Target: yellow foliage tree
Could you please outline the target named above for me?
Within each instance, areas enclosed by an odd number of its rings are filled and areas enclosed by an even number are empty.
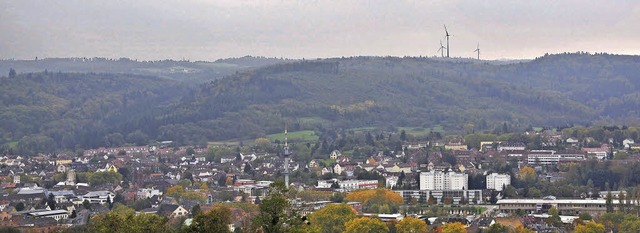
[[[536,232],[530,229],[524,228],[523,226],[519,226],[516,228],[510,229],[509,233],[534,233]]]
[[[271,149],[271,141],[267,138],[257,138],[255,141],[256,150],[257,149],[260,151],[267,151],[270,147]]]
[[[447,223],[442,226],[442,233],[467,233],[465,225],[459,222],[454,222],[452,223]]]
[[[412,217],[406,217],[396,224],[396,231],[399,233],[420,233],[427,232],[428,228],[427,224],[423,221]]]
[[[593,222],[588,222],[587,224],[583,225],[577,225],[575,228],[574,233],[605,233],[605,229],[604,225]]]
[[[185,191],[183,187],[179,185],[175,185],[177,186],[168,187],[165,193],[168,196],[172,197],[177,198],[181,197],[184,193]]]
[[[209,189],[207,184],[206,182],[202,182],[201,186],[200,187],[201,190],[206,191]]]
[[[356,218],[356,214],[349,205],[345,204],[331,204],[317,211],[310,215],[310,221],[313,226],[318,228],[321,233],[343,232],[345,229],[345,223],[355,218]]]
[[[363,207],[364,211],[375,213],[392,213],[397,212],[398,206],[403,203],[403,198],[398,193],[385,189],[380,188],[374,189],[359,190],[352,192],[347,195],[346,200],[351,201],[361,202]]]
[[[359,218],[356,218],[349,221],[345,224],[345,229],[344,233],[360,233],[364,232],[369,233],[387,233],[389,230],[386,224],[379,220],[380,219],[376,219],[370,218],[363,217]]]
[[[525,166],[521,168],[518,173],[518,178],[523,181],[529,183],[533,182],[536,180],[537,176],[537,174],[533,168],[528,166]]]

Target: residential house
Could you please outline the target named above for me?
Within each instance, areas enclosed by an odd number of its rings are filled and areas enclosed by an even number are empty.
[[[188,211],[186,209],[179,205],[167,204],[163,204],[159,206],[158,213],[159,215],[171,218],[184,217],[188,215]]]
[[[629,148],[631,144],[635,144],[635,141],[632,139],[627,139],[623,140],[623,145],[625,149],[629,149]]]
[[[333,150],[330,154],[330,159],[335,160],[340,156],[341,156],[341,152],[338,150]]]
[[[309,168],[316,168],[320,166],[320,163],[321,161],[317,159],[314,159],[310,161],[308,165]]]
[[[566,141],[566,143],[573,145],[578,144],[579,142],[579,140],[574,138],[568,138]]]
[[[468,148],[467,146],[462,139],[453,139],[455,140],[451,140],[449,143],[445,144],[444,149],[447,150],[467,150]]]
[[[341,165],[338,163],[337,165],[336,163],[333,167],[333,173],[338,174],[338,175],[342,173],[343,170]]]
[[[96,172],[116,172],[118,171],[117,167],[112,164],[107,163],[105,167],[106,168],[98,169],[97,170]]]
[[[588,157],[596,158],[601,160],[607,158],[608,155],[611,149],[609,145],[608,144],[604,144],[600,147],[590,148],[582,148],[582,152],[586,153]]]

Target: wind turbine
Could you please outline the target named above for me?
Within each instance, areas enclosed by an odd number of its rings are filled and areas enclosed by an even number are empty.
[[[477,49],[473,51],[476,52],[477,52],[477,59],[480,60],[480,55],[479,42],[477,45]]]
[[[441,39],[440,41],[440,49],[439,47],[438,51],[441,52],[441,57],[444,57],[444,51],[446,48],[447,47],[443,46]]]
[[[450,50],[449,41],[449,37],[453,35],[450,35],[447,30],[446,25],[444,25],[445,33],[446,41],[447,47],[446,45],[447,52],[447,56],[449,59],[450,55]]]

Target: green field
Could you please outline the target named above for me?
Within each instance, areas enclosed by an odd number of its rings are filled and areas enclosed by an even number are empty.
[[[316,142],[319,138],[319,136],[315,134],[315,132],[311,130],[303,130],[305,131],[288,132],[287,139],[288,137],[288,141],[295,142]],[[273,134],[265,136],[272,141],[278,140],[280,141],[284,141],[285,137],[285,133],[280,133],[276,134]]]
[[[437,125],[430,128],[416,127],[397,127],[397,131],[398,133],[404,130],[407,134],[412,135],[416,137],[422,137],[426,136],[431,132],[436,132],[441,134],[445,134],[445,131],[442,125]],[[354,128],[348,129],[354,132],[366,132],[375,131],[379,129],[380,128],[372,127],[361,127],[357,128]]]
[[[406,130],[405,131],[406,133],[417,137],[422,137],[426,136],[431,132],[436,132],[442,134],[446,133],[442,126],[438,125],[435,126],[430,128],[414,127],[398,127],[398,131]]]

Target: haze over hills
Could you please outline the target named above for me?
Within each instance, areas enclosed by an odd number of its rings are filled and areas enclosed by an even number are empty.
[[[185,83],[194,84],[198,84],[220,78],[234,73],[238,71],[274,64],[295,61],[287,59],[245,56],[237,58],[220,59],[214,62],[198,61],[191,62],[191,61],[180,60],[140,61],[127,58],[114,59],[102,58],[51,58],[28,60],[0,60],[0,74],[8,74],[10,67],[21,73],[38,72],[51,71],[49,72],[98,73],[107,73],[134,74],[160,77],[177,80]]]
[[[0,144],[18,149],[42,140],[53,145],[49,148],[85,148],[126,143],[141,143],[147,140],[170,140],[186,144],[203,144],[210,140],[221,140],[237,138],[254,138],[281,131],[286,121],[292,130],[331,128],[410,126],[429,128],[439,124],[449,131],[461,131],[465,124],[473,124],[476,131],[492,131],[504,126],[523,129],[529,126],[563,126],[575,124],[623,124],[639,122],[640,94],[636,91],[640,84],[640,56],[575,53],[544,56],[531,61],[504,64],[450,59],[379,57],[361,57],[322,59],[310,61],[256,61],[224,60],[213,63],[228,64],[240,63],[252,69],[228,69],[225,78],[201,77],[196,80],[210,80],[196,87],[176,82],[177,77],[157,74],[163,78],[120,74],[68,74],[64,72],[86,72],[79,68],[52,73],[21,74],[0,79],[2,126]],[[73,145],[64,142],[72,138],[83,138],[90,134],[95,140],[79,142]],[[153,64],[156,69],[170,69],[174,63]],[[125,68],[110,68],[101,72],[128,73]],[[179,66],[187,67],[203,65],[199,63],[182,62]],[[26,117],[37,124],[30,125],[22,120]]]

